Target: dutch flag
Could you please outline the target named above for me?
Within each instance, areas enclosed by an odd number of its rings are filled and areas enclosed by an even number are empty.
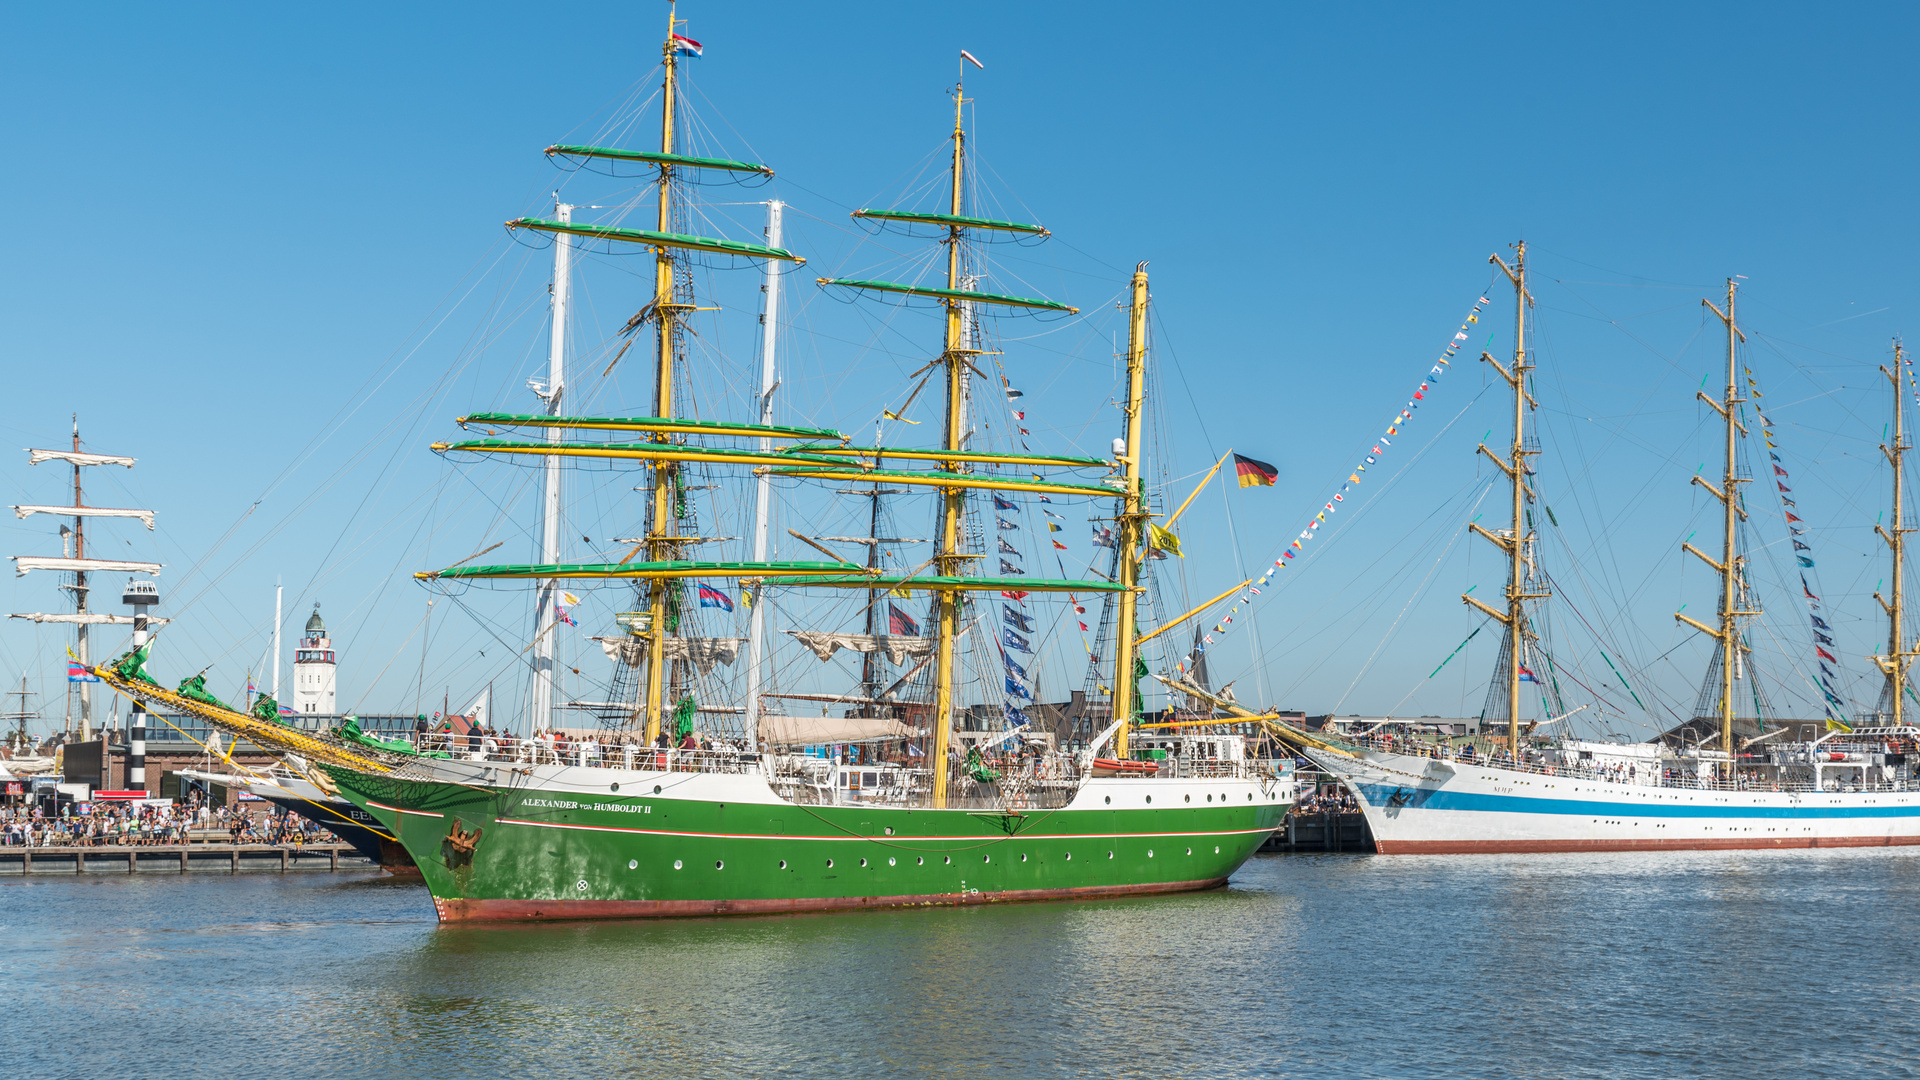
[[[676,33],[671,36],[674,44],[673,52],[677,55],[700,57],[702,53],[701,43]]]

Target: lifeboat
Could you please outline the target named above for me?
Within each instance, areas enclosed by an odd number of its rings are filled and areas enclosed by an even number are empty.
[[[1095,758],[1092,763],[1092,776],[1097,777],[1134,776],[1151,776],[1157,773],[1159,766],[1157,762]]]

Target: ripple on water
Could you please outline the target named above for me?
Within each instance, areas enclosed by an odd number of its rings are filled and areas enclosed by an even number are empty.
[[[421,886],[346,873],[29,878],[0,883],[14,1031],[60,1033],[23,1039],[8,1071],[27,1076],[195,1074],[211,1062],[246,1062],[249,1072],[309,1077],[692,1076],[1453,1076],[1910,1075],[1916,993],[1904,928],[1920,913],[1920,850],[1469,857],[1276,856],[1255,858],[1225,891],[1150,899],[762,918],[502,926],[437,926]]]

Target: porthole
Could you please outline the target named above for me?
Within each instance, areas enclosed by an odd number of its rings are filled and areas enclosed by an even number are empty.
[[[720,870],[724,869],[724,861],[717,860],[715,864],[716,870]]]
[[[1187,856],[1191,856],[1193,852],[1191,847],[1187,847],[1185,852]]]
[[[1154,857],[1154,852],[1152,849],[1148,849],[1147,853],[1147,857],[1151,859]]]
[[[1108,850],[1107,856],[1110,860],[1114,858],[1114,853],[1112,850]]]
[[[1211,794],[1207,794],[1206,801],[1210,803],[1214,800]]]
[[[952,861],[952,857],[950,855],[944,857],[944,864],[951,865]]]
[[[1217,844],[1214,848],[1215,855],[1220,854],[1220,848]]]
[[[1184,801],[1190,803],[1191,801],[1191,796],[1192,795],[1188,794],[1184,796]]]
[[[1021,856],[1021,862],[1026,863],[1028,860],[1028,855],[1024,853]]]
[[[863,868],[868,866],[868,860],[864,857],[859,860],[859,865]]]
[[[884,831],[885,835],[890,836],[894,835],[894,829],[891,827],[886,827]]]
[[[1064,861],[1071,861],[1073,855],[1069,852],[1064,854]]]
[[[1146,804],[1151,804],[1153,798],[1149,794],[1145,799]]]
[[[1104,800],[1106,804],[1111,804],[1111,796],[1106,796]]]
[[[615,782],[610,785],[610,791],[615,792],[619,792],[619,784]]]
[[[983,855],[983,864],[989,864],[991,861],[991,856],[991,854]]]
[[[916,857],[916,865],[924,865],[925,861],[924,857]]]
[[[674,860],[673,866],[675,870],[679,870],[683,868],[683,864],[681,860]]]
[[[788,865],[786,860],[779,860],[779,869],[783,870],[787,869]]]
[[[662,787],[659,785],[655,785],[653,789],[653,794],[658,795],[662,793]]]
[[[630,860],[627,867],[631,870],[637,869],[638,865],[637,860]]]
[[[827,868],[833,868],[834,864],[834,860],[830,858],[826,860],[826,864]]]
[[[1254,797],[1253,793],[1249,791],[1248,796],[1248,801],[1253,801]]]
[[[897,860],[893,857],[889,857],[888,862],[889,867],[897,865]]]

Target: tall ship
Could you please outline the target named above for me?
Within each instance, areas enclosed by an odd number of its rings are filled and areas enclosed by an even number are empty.
[[[1167,893],[1220,887],[1281,822],[1294,797],[1290,758],[1264,758],[1237,717],[1143,733],[1140,598],[1149,595],[1148,276],[1142,262],[1126,284],[1125,393],[1110,457],[1068,456],[986,441],[986,418],[1016,398],[982,323],[992,312],[1078,314],[1067,304],[987,287],[984,244],[1045,241],[1046,228],[982,214],[971,205],[965,82],[957,82],[946,173],[914,207],[856,210],[856,224],[941,245],[918,281],[824,276],[816,284],[851,301],[930,306],[945,328],[936,355],[903,386],[886,420],[901,422],[916,399],[938,404],[927,445],[862,445],[835,429],[778,422],[783,382],[775,351],[784,276],[806,260],[783,246],[780,203],[771,202],[764,243],[702,235],[699,184],[772,177],[766,165],[687,151],[679,65],[698,50],[671,15],[662,55],[658,149],[556,144],[546,151],[556,162],[641,173],[652,197],[650,229],[574,220],[574,205],[508,227],[553,241],[550,360],[541,413],[471,413],[458,421],[487,435],[433,446],[469,460],[531,463],[543,478],[538,564],[454,566],[415,575],[434,590],[504,582],[532,592],[530,732],[516,739],[384,740],[349,723],[325,733],[294,729],[268,709],[243,713],[158,686],[138,650],[95,670],[118,691],[192,715],[283,754],[288,767],[367,812],[419,864],[441,920],[616,918],[803,911]],[[584,416],[574,406],[565,339],[574,250],[580,245],[651,255],[651,293],[627,330],[652,339],[652,400],[648,416]],[[700,416],[687,386],[705,360],[690,359],[688,319],[703,307],[691,269],[729,264],[764,268],[757,410],[739,421]],[[1103,642],[1088,681],[1098,721],[1069,744],[1031,721],[1031,599],[1103,604]],[[564,562],[561,543],[562,469],[586,461],[639,470],[642,532],[619,562]],[[600,644],[621,672],[606,702],[560,702],[553,643],[579,588],[630,589],[631,605]],[[1007,537],[1016,517],[1057,519],[1079,508],[1108,525],[1109,572],[1055,577],[1025,571]],[[794,562],[769,557],[774,485],[788,501],[795,491],[867,507],[867,536],[789,534],[823,557]],[[842,693],[781,692],[766,676],[779,649],[824,660],[843,648],[862,656],[861,684]],[[931,540],[886,536],[902,505],[922,497]],[[569,705],[599,718],[599,729],[551,732],[553,715]],[[770,612],[841,620],[771,636]],[[744,685],[737,693],[717,677],[744,654]],[[743,638],[731,636],[735,599],[751,605]],[[930,543],[924,561],[901,551]]]
[[[1484,752],[1370,732],[1360,736],[1286,731],[1301,753],[1352,791],[1364,813],[1378,851],[1385,854],[1609,851],[1902,845],[1920,843],[1920,731],[1908,719],[1914,649],[1904,631],[1904,539],[1910,532],[1902,489],[1907,442],[1903,398],[1913,387],[1912,366],[1896,341],[1893,368],[1881,367],[1894,392],[1889,441],[1882,446],[1893,479],[1892,528],[1875,526],[1891,554],[1891,599],[1879,597],[1890,624],[1885,651],[1872,658],[1885,679],[1877,707],[1852,721],[1832,714],[1842,701],[1819,666],[1829,714],[1816,726],[1771,718],[1754,664],[1748,625],[1759,611],[1741,528],[1750,510],[1741,490],[1756,472],[1743,461],[1743,390],[1735,346],[1746,337],[1734,318],[1738,282],[1729,279],[1723,305],[1702,300],[1726,330],[1726,384],[1719,399],[1700,393],[1724,426],[1724,464],[1719,485],[1698,474],[1692,479],[1720,504],[1720,544],[1714,553],[1684,542],[1685,551],[1711,567],[1717,580],[1717,618],[1709,623],[1677,612],[1675,618],[1715,644],[1694,720],[1660,740],[1637,742],[1566,737],[1551,728],[1577,710],[1550,717],[1553,657],[1541,649],[1535,607],[1551,594],[1537,558],[1532,460],[1541,450],[1526,424],[1533,405],[1527,378],[1537,365],[1528,348],[1529,294],[1524,242],[1511,265],[1493,256],[1514,289],[1516,340],[1510,366],[1482,354],[1512,390],[1512,440],[1504,455],[1479,447],[1505,474],[1511,495],[1508,529],[1469,528],[1501,549],[1507,570],[1504,606],[1461,597],[1502,627],[1504,634],[1484,716],[1505,729]],[[1541,718],[1523,722],[1523,688],[1539,689]],[[1817,614],[1812,623],[1823,661],[1832,645]]]

